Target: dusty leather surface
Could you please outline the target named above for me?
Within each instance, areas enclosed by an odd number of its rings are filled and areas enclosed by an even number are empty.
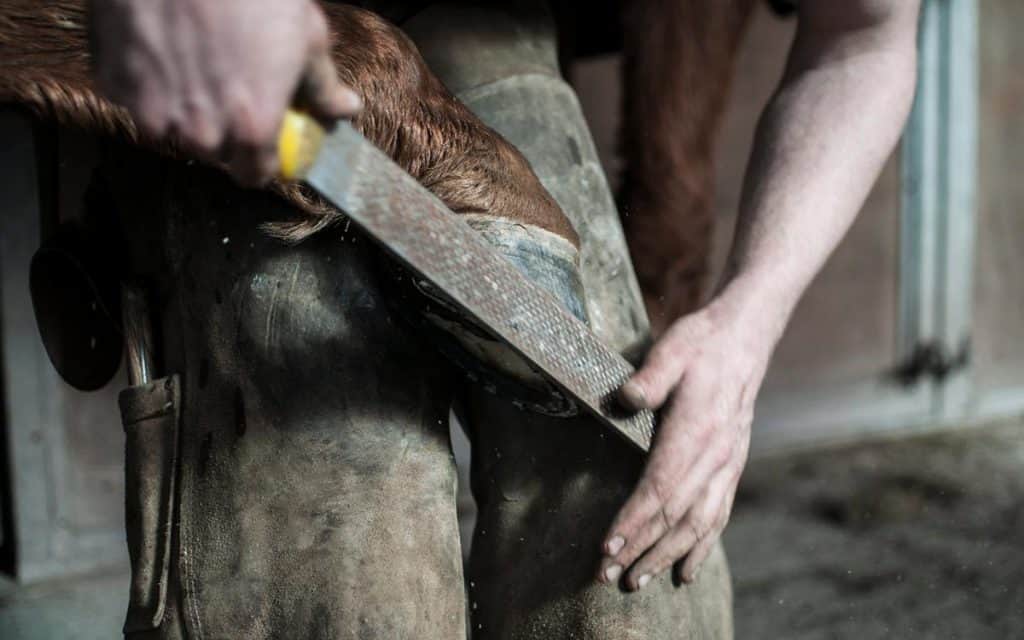
[[[154,629],[160,625],[164,616],[170,582],[171,548],[179,427],[181,411],[180,377],[173,376],[121,391],[119,402],[126,442],[125,471],[125,514],[126,538],[131,564],[131,581],[128,610],[124,627],[125,633]]]
[[[528,639],[559,638],[588,640],[651,639],[723,639],[732,637],[732,604],[730,580],[724,554],[719,545],[706,563],[695,585],[676,584],[666,572],[637,593],[595,582],[602,539],[611,519],[628,495],[642,466],[639,456],[611,436],[604,437],[587,419],[557,419],[523,413],[491,395],[475,394],[466,408],[473,430],[472,487],[480,509],[467,573],[474,638]]]
[[[157,637],[179,637],[178,613],[189,638],[458,638],[464,633],[464,594],[455,510],[454,466],[448,440],[449,370],[392,319],[378,285],[368,241],[355,236],[326,233],[297,247],[288,247],[261,234],[258,223],[287,214],[274,196],[242,191],[214,173],[175,164],[160,178],[161,169],[138,170],[129,161],[112,169],[122,187],[122,208],[136,216],[130,223],[138,262],[148,262],[164,331],[164,367],[182,375],[182,430],[176,571],[177,597]]]
[[[601,540],[610,521],[631,490],[643,465],[639,456],[586,419],[553,419],[520,411],[506,401],[471,388],[464,409],[473,442],[472,482],[479,513],[467,574],[472,638],[531,639],[543,638],[616,639],[723,639],[732,637],[732,602],[730,580],[724,553],[717,547],[693,586],[675,584],[667,573],[657,578],[638,594],[595,583]],[[572,220],[581,239],[582,278],[592,327],[609,345],[626,352],[642,347],[648,339],[648,324],[607,183],[574,94],[556,73],[553,35],[541,2],[510,2],[495,10],[457,3],[434,5],[405,25],[429,64],[472,110],[524,153],[542,182]],[[488,34],[489,52],[479,56],[470,45],[482,46],[480,33]]]

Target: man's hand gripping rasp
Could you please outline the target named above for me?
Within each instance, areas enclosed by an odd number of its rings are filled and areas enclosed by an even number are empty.
[[[451,303],[510,348],[603,424],[645,452],[649,449],[655,422],[651,410],[628,414],[619,407],[615,395],[635,369],[621,356],[604,345],[587,326],[565,310],[550,293],[530,281],[437,198],[344,121],[327,134],[309,117],[289,110],[279,137],[279,154],[282,178],[302,180],[347,215],[359,228],[435,290],[441,291]]]

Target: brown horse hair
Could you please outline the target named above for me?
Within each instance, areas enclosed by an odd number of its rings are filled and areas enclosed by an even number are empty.
[[[397,28],[371,12],[344,4],[322,3],[336,44],[332,53],[341,79],[362,95],[365,108],[352,124],[456,213],[490,214],[533,225],[562,236],[578,247],[578,237],[565,215],[540,183],[521,153],[464,107],[427,68],[413,43]],[[61,0],[43,3],[33,0],[0,0],[0,103],[21,104],[43,120],[127,141],[177,158],[188,155],[174,145],[144,138],[127,112],[106,99],[95,89],[90,72],[86,0]],[[344,215],[299,185],[276,182],[270,187],[297,208],[299,215],[294,219],[268,225],[268,232],[288,242],[297,242],[344,219]]]
[[[624,227],[655,332],[663,330],[668,322],[696,308],[701,301],[707,275],[713,225],[713,148],[724,113],[736,57],[757,0],[637,0],[623,3],[624,106],[621,139],[626,168],[620,199]]]

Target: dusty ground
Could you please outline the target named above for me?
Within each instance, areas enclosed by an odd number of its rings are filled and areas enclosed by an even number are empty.
[[[85,576],[71,580],[48,581],[28,588],[19,586],[6,579],[0,579],[0,640],[115,640],[122,637],[121,632],[128,592],[127,568],[118,571]]]
[[[1024,424],[1019,422],[948,435],[855,446],[847,449],[756,461],[747,469],[726,540],[735,582],[737,634],[738,639],[942,638],[974,640],[1024,638]]]
[[[735,582],[737,638],[741,640],[879,639],[1012,640],[1024,637],[1024,421],[949,435],[868,444],[839,450],[755,461],[748,468],[726,538]],[[97,639],[118,637],[127,587],[124,574],[44,584],[27,590],[0,580],[0,640]]]

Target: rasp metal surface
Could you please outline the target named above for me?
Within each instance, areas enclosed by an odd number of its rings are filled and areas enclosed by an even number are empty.
[[[622,356],[605,346],[584,324],[561,307],[555,297],[526,278],[443,203],[349,125],[341,122],[325,139],[316,160],[305,176],[305,182],[345,213],[360,228],[418,276],[443,293],[467,315],[521,355],[528,362],[600,422],[644,451],[649,449],[655,422],[652,411],[628,413],[619,408],[613,394],[635,369]]]

